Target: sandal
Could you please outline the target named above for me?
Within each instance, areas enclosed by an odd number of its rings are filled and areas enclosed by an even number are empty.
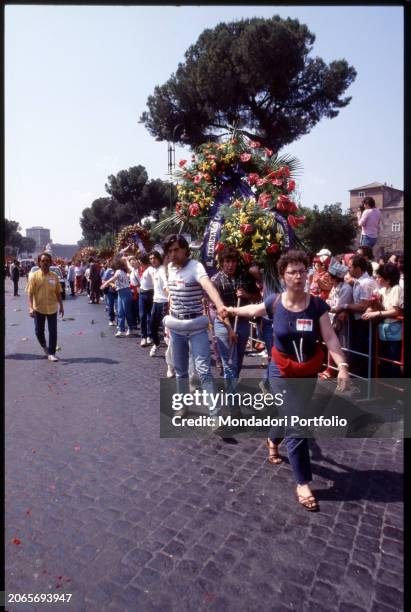
[[[282,457],[279,455],[278,450],[278,445],[275,444],[270,441],[272,440],[267,439],[266,441],[266,445],[269,450],[269,454],[267,459],[270,464],[281,464],[283,461]]]
[[[316,499],[313,495],[305,496],[300,495],[296,493],[298,501],[298,503],[302,506],[307,510],[311,512],[315,512],[319,511],[319,507],[318,503]]]
[[[335,377],[334,372],[329,370],[330,369],[327,369],[318,375],[321,380],[328,380]]]

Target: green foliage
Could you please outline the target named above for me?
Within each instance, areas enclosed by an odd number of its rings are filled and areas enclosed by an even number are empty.
[[[99,251],[108,251],[114,249],[115,240],[115,236],[112,232],[108,232],[97,242],[97,247]]]
[[[142,218],[151,214],[159,214],[164,207],[170,206],[170,197],[172,203],[176,203],[176,190],[174,186],[159,179],[149,180],[145,168],[140,165],[121,171],[115,175],[110,175],[105,186],[106,190],[110,197],[103,197],[95,199],[90,207],[84,209],[80,220],[83,236],[87,244],[95,244],[107,234],[118,234],[123,227],[136,223],[140,223]]]
[[[20,244],[20,251],[28,253],[34,253],[34,252],[36,248],[36,242],[33,238],[29,237],[22,237]]]
[[[23,238],[19,231],[21,228],[18,222],[6,219],[5,218],[4,225],[4,235],[5,245],[13,247],[19,247],[22,239]]]
[[[195,147],[207,141],[217,140],[221,133],[235,127],[277,152],[280,148],[306,134],[324,117],[332,118],[351,101],[351,97],[341,97],[357,75],[355,69],[344,60],[333,61],[328,65],[319,57],[309,57],[316,37],[296,19],[282,19],[277,15],[270,19],[254,18],[219,24],[213,29],[205,29],[196,42],[185,53],[185,63],[180,63],[176,71],[164,85],[157,86],[147,102],[148,111],[142,113],[140,120],[152,135],[162,140],[173,140]]]
[[[357,225],[355,216],[349,211],[343,213],[340,204],[337,203],[324,206],[321,211],[316,204],[313,208],[302,207],[301,212],[306,216],[306,223],[296,229],[296,234],[306,248],[314,254],[323,248],[327,248],[334,254],[350,252],[352,243],[356,237],[357,231]]]

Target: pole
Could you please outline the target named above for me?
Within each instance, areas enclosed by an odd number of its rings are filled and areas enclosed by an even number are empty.
[[[229,357],[228,362],[231,366],[232,362],[233,354],[235,346],[236,343],[233,340],[230,349]],[[237,333],[238,321],[239,317],[240,316],[236,315],[234,323],[234,327],[233,329],[235,333]],[[237,308],[240,307],[241,301],[241,300],[240,296],[237,300]]]

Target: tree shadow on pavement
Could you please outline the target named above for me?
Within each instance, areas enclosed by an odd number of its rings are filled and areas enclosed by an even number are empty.
[[[403,501],[403,474],[391,470],[371,469],[361,470],[342,464],[327,456],[323,455],[321,449],[315,441],[311,438],[310,447],[313,451],[312,461],[322,461],[332,465],[337,469],[317,463],[312,463],[312,469],[313,473],[324,479],[333,481],[333,485],[327,489],[316,489],[315,493],[318,500],[347,501],[366,500],[374,502],[391,503]]]
[[[16,353],[14,354],[5,355],[4,359],[19,360],[41,360],[46,361],[46,355],[28,354],[20,353]]]
[[[91,363],[102,363],[111,365],[115,365],[120,363],[119,361],[107,358],[97,357],[66,358],[60,357],[59,355],[59,360],[62,364]],[[27,354],[19,353],[14,354],[5,355],[5,359],[28,361],[31,360],[38,360],[47,361],[46,355]]]

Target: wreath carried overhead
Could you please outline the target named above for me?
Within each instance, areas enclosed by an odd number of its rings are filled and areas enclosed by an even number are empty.
[[[151,248],[151,244],[149,231],[137,224],[134,224],[123,227],[116,238],[114,250],[117,255],[127,248],[127,254],[130,255],[132,254],[137,255],[147,253]]]

